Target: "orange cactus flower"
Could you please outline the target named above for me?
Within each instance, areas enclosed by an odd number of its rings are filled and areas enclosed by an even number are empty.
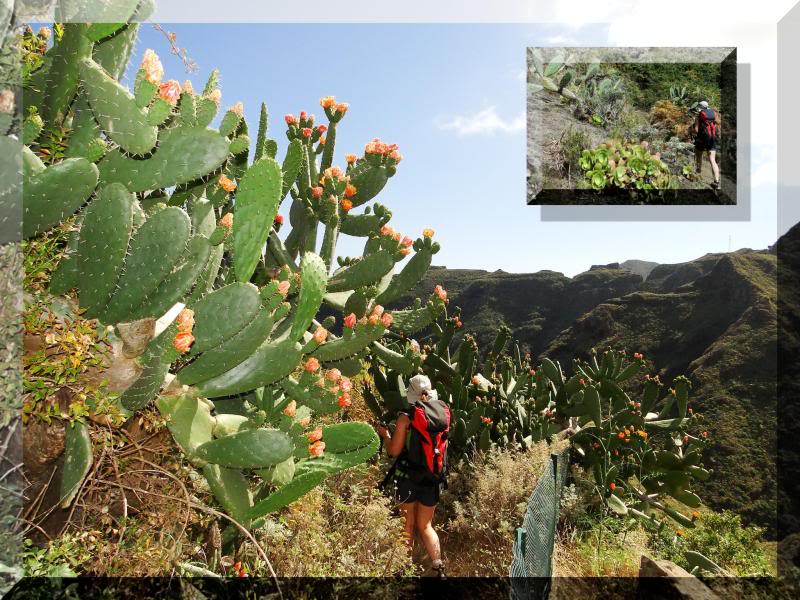
[[[194,341],[193,335],[189,332],[178,332],[175,337],[173,341],[173,346],[178,352],[183,353],[187,352],[190,348]]]
[[[335,105],[335,109],[336,113],[341,113],[342,115],[346,113],[349,108],[349,104],[347,103],[338,103]]]
[[[323,436],[323,432],[321,428],[317,428],[310,432],[306,433],[306,437],[309,442],[313,443],[321,440]]]
[[[343,393],[339,396],[338,400],[338,404],[340,408],[345,408],[351,405],[351,401],[348,393]]]
[[[319,370],[320,366],[319,360],[313,357],[310,357],[305,363],[303,368],[306,372],[313,373]]]
[[[352,184],[348,183],[345,188],[344,195],[349,198],[354,196],[357,192],[357,188]]]
[[[432,238],[435,234],[434,230],[430,228],[425,228],[422,233],[424,237],[428,238]]]
[[[349,153],[345,155],[345,159],[348,164],[350,164],[354,163],[357,159],[357,158],[356,154],[350,153]]]
[[[158,93],[160,98],[172,106],[176,106],[181,94],[181,84],[176,80],[170,80],[160,84]]]
[[[337,368],[332,368],[325,371],[325,379],[334,383],[338,383],[342,377],[341,373]]]
[[[393,317],[392,317],[391,313],[385,312],[381,317],[381,321],[384,327],[388,328],[392,325],[393,321]]]
[[[283,414],[289,417],[294,417],[296,413],[297,405],[296,400],[291,400],[283,410]]]
[[[321,441],[317,441],[309,445],[308,449],[310,457],[321,457],[324,455],[325,443]]]
[[[344,317],[343,322],[343,326],[351,329],[355,327],[357,319],[354,313],[350,313],[350,314]]]
[[[286,297],[290,289],[290,281],[281,281],[278,283],[277,290],[281,296]]]
[[[352,383],[350,379],[346,376],[342,376],[339,382],[339,385],[342,391],[347,392],[352,391]]]
[[[232,228],[233,222],[233,212],[228,212],[220,219],[219,224],[220,226],[225,228],[229,230]]]
[[[188,308],[184,308],[179,314],[176,319],[177,326],[179,332],[191,332],[195,323],[194,316],[194,311]]]
[[[328,335],[328,331],[324,328],[320,326],[315,331],[313,335],[313,340],[319,344],[323,344],[327,339]]]
[[[335,97],[333,96],[326,96],[320,99],[320,106],[324,108],[329,108],[335,104]]]
[[[616,488],[616,484],[613,482],[609,484],[609,489],[613,492]]]
[[[151,49],[147,49],[143,56],[141,67],[144,71],[146,80],[155,85],[160,83],[164,73],[164,68],[157,54]]]
[[[448,296],[446,290],[440,285],[436,285],[434,289],[433,293],[443,301],[446,301]]]
[[[233,192],[237,188],[237,184],[229,178],[223,174],[219,176],[218,184],[224,191],[229,192]]]
[[[621,431],[620,431],[618,435],[618,438],[623,439],[625,438],[625,432]]]
[[[340,203],[341,207],[344,212],[349,212],[353,207],[353,202],[346,198],[340,201],[342,202]]]

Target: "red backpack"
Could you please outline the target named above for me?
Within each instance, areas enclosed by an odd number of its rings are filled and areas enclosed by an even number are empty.
[[[715,140],[717,133],[716,113],[711,107],[700,111],[699,116],[700,123],[699,124],[698,134],[703,138],[709,142]]]
[[[408,471],[409,477],[414,481],[421,483],[444,483],[446,479],[448,438],[451,416],[449,408],[446,403],[438,399],[433,399],[426,401],[422,401],[412,404],[407,414],[411,420],[410,434],[406,452],[402,455],[401,468]]]

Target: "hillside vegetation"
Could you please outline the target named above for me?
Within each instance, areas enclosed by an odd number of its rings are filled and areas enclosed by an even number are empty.
[[[482,348],[490,344],[498,322],[507,325],[524,350],[535,356],[545,355],[568,363],[572,357],[587,358],[591,348],[611,347],[644,353],[651,367],[658,364],[661,379],[668,380],[683,372],[692,378],[692,407],[704,416],[712,443],[706,454],[715,476],[703,484],[702,494],[711,507],[732,509],[747,522],[765,527],[771,537],[775,535],[776,491],[776,307],[777,297],[775,253],[764,250],[742,250],[732,253],[707,255],[686,263],[653,266],[646,280],[617,264],[597,266],[572,278],[550,271],[527,274],[432,268],[416,293],[440,284],[449,290],[452,303],[462,307],[462,317],[468,333],[474,333]]]

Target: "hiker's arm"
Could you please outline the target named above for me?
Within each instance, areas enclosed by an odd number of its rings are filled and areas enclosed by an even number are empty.
[[[407,415],[402,414],[398,417],[394,433],[390,434],[385,428],[380,428],[379,433],[385,440],[388,454],[393,457],[399,456],[403,449],[410,421]]]

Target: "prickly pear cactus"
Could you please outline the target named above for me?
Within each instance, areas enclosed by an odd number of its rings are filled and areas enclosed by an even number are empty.
[[[26,80],[24,143],[22,150],[24,235],[28,239],[69,221],[74,232],[52,280],[51,294],[73,294],[86,316],[116,330],[125,359],[136,361],[136,373],[117,401],[129,414],[155,404],[187,459],[202,471],[219,503],[240,523],[255,527],[263,516],[291,503],[331,474],[364,462],[375,453],[379,440],[369,425],[352,421],[316,428],[311,419],[346,409],[350,404],[351,378],[362,372],[362,361],[373,349],[389,359],[396,352],[387,346],[393,328],[410,333],[433,323],[444,304],[437,298],[393,313],[383,308],[421,281],[439,247],[429,229],[415,240],[390,227],[392,213],[373,201],[396,173],[402,158],[396,145],[372,139],[360,156],[348,153],[342,166],[334,165],[336,134],[350,106],[327,96],[320,100],[326,123],[305,112],[284,117],[288,145],[282,159],[270,134],[268,109],[262,104],[252,163],[248,162],[251,141],[241,102],[223,112],[217,129],[210,128],[222,103],[216,70],[201,93],[166,77],[156,52],[146,50],[130,90],[121,83],[139,27],[134,23],[67,24]],[[64,477],[70,491],[92,454],[83,437],[76,437],[67,462],[78,465]],[[346,234],[364,240],[362,256],[338,256],[337,241]],[[406,373],[420,365],[418,359],[397,355]],[[340,316],[317,320],[324,303]],[[60,153],[50,152],[57,130]],[[328,332],[340,319],[341,335]]]
[[[457,309],[451,317],[444,306],[434,323],[421,326],[420,342],[404,336],[374,344],[371,354],[371,385],[364,390],[367,404],[379,420],[388,421],[407,408],[404,383],[413,373],[424,372],[431,378],[440,397],[449,403],[451,411],[450,453],[453,460],[468,453],[499,447],[525,447],[559,433],[569,435],[578,461],[594,476],[597,493],[612,512],[637,518],[650,528],[662,525],[655,513],[668,517],[685,527],[693,527],[700,499],[691,489],[693,481],[705,481],[711,474],[701,464],[707,433],[694,434],[697,417],[688,406],[690,381],[678,376],[665,396],[659,378],[641,374],[646,362],[638,352],[631,359],[623,352],[608,350],[588,361],[574,360],[572,374],[565,374],[559,364],[545,357],[536,369],[515,343],[511,353],[506,352],[511,331],[501,326],[491,350],[482,355],[472,337],[466,334],[453,352],[449,350],[456,329],[462,326]],[[438,297],[446,300],[446,292],[437,286]]]

